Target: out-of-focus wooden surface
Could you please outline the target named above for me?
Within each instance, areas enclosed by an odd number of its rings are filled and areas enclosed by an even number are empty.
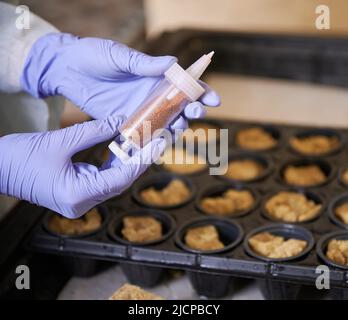
[[[218,91],[222,98],[222,105],[218,108],[208,108],[208,117],[236,119],[250,121],[258,121],[299,124],[315,126],[344,127],[348,127],[348,90],[340,88],[283,80],[277,80],[262,78],[238,76],[233,76],[225,74],[216,74],[212,73],[207,76],[206,80],[214,89]]]
[[[348,7],[348,0],[213,0],[145,0],[145,9],[147,33],[151,38],[165,30],[174,30],[184,27],[189,28],[227,30],[253,32],[259,32],[303,34],[315,34],[319,36],[334,35],[348,35],[348,21],[347,17]],[[315,26],[315,20],[317,16],[315,12],[316,7],[321,4],[329,6],[331,19],[331,29],[318,31]]]

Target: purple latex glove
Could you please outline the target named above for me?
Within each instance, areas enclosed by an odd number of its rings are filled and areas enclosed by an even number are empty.
[[[40,133],[12,134],[0,138],[0,193],[26,200],[51,209],[69,218],[77,218],[86,212],[91,208],[104,201],[119,194],[131,185],[138,176],[143,173],[150,164],[158,159],[165,146],[165,140],[155,139],[125,163],[118,161],[106,162],[101,169],[86,163],[72,163],[71,158],[75,153],[112,138],[118,133],[118,128],[123,118],[111,116],[104,120],[94,120],[63,129],[54,131]]]
[[[163,78],[164,72],[176,61],[176,57],[168,56],[153,57],[137,51],[117,42],[109,40],[94,38],[80,38],[70,34],[58,33],[51,33],[40,38],[35,42],[28,55],[22,72],[21,79],[22,88],[35,97],[45,97],[55,95],[61,95],[70,100],[95,119],[102,119],[109,115],[131,115]],[[200,82],[206,88],[206,92],[199,101],[189,104],[184,111],[184,116],[179,117],[172,126],[173,129],[185,129],[187,125],[185,118],[197,118],[205,116],[205,109],[201,103],[210,106],[218,106],[220,102],[219,96],[205,84]]]

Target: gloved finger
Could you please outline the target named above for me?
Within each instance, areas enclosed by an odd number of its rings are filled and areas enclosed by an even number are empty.
[[[192,119],[196,119],[204,117],[206,114],[206,109],[201,102],[197,101],[194,102],[189,104],[185,107],[184,113],[187,118]]]
[[[115,166],[122,163],[120,159],[118,159],[110,150],[108,154],[108,159],[101,164],[100,170],[103,170],[108,169],[113,166]]]
[[[188,123],[186,119],[182,116],[180,116],[182,115],[178,116],[176,120],[170,125],[170,129],[173,131],[181,129],[182,130],[184,130],[188,128]]]
[[[121,166],[123,172],[126,171],[124,177],[131,177],[130,181],[136,179],[141,173],[145,171],[146,168],[154,162],[158,160],[164,151],[166,144],[166,140],[162,138],[157,138],[149,143],[126,162]],[[128,175],[127,173],[128,170]]]
[[[91,164],[82,162],[74,162],[73,165],[75,172],[79,174],[88,174],[92,172],[97,172],[98,170],[99,169],[95,166]]]
[[[204,82],[200,80],[199,79],[199,84],[205,89],[205,93],[200,97],[199,101],[203,103],[204,105],[212,107],[216,107],[220,105],[221,101],[221,99],[217,92],[210,88],[209,85]]]
[[[118,117],[110,116],[105,119],[95,120],[86,122],[72,126],[57,132],[57,133],[62,134],[64,141],[63,145],[69,153],[74,154],[80,151],[91,147],[97,144],[105,141],[115,136],[118,132],[118,128],[122,123],[125,117]]]
[[[157,161],[165,149],[166,143],[164,139],[155,139],[138,152],[126,162],[121,165],[104,170],[90,176],[89,179],[89,184],[94,186],[95,194],[96,197],[103,195],[109,198],[119,194],[131,185],[154,161]]]
[[[171,131],[171,141],[172,143],[177,141],[178,139],[182,134],[188,127],[188,123],[186,119],[183,116],[179,115],[176,120],[172,123],[170,127]]]
[[[159,76],[163,74],[171,65],[177,61],[177,58],[172,56],[162,56],[156,57],[145,54],[134,49],[128,47],[124,45],[115,44],[112,48],[111,52],[113,60],[118,67],[119,68],[124,71],[135,75],[144,76]]]

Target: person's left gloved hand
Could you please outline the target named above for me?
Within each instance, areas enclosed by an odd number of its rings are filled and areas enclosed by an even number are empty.
[[[36,97],[45,97],[55,95],[61,95],[70,100],[95,119],[102,119],[109,115],[131,115],[148,95],[159,83],[163,78],[164,72],[176,61],[176,57],[168,56],[153,57],[137,51],[117,42],[109,40],[93,38],[80,38],[69,34],[59,33],[51,33],[40,38],[35,42],[28,55],[21,76],[21,84],[24,90]],[[186,125],[185,117],[190,118],[198,118],[205,115],[203,104],[210,106],[217,106],[220,102],[219,96],[205,84],[200,82],[206,89],[206,93],[201,97],[200,101],[194,102],[185,107],[184,116],[179,117],[172,128],[185,129]]]
[[[124,164],[116,158],[112,161],[107,161],[101,168],[85,163],[72,163],[71,158],[75,153],[112,138],[118,133],[118,128],[123,118],[110,116],[106,119],[90,121],[60,130],[36,133],[12,134],[0,138],[0,193],[19,198],[51,209],[69,218],[78,218],[91,208],[104,201],[119,194],[133,183],[146,169],[152,162],[157,160],[165,148],[165,141],[161,139],[155,139]]]

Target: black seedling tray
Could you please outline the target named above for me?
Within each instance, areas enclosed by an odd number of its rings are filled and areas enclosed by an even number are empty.
[[[44,220],[36,226],[29,243],[31,249],[54,254],[77,261],[75,271],[79,269],[80,257],[86,265],[86,259],[90,259],[92,264],[97,260],[119,261],[129,280],[143,286],[150,286],[160,282],[167,267],[186,270],[193,286],[199,294],[211,297],[222,297],[231,287],[235,277],[257,278],[266,298],[275,299],[295,298],[302,285],[314,286],[317,275],[315,271],[318,265],[325,263],[318,254],[317,246],[326,244],[325,236],[332,232],[342,232],[344,237],[348,237],[348,229],[331,218],[329,209],[335,198],[342,194],[348,193],[348,188],[339,182],[339,177],[348,159],[346,139],[348,130],[335,130],[342,138],[342,146],[335,154],[322,157],[302,157],[290,150],[287,141],[295,132],[310,129],[291,126],[270,125],[280,136],[278,147],[270,151],[257,153],[257,157],[263,157],[269,164],[269,175],[262,180],[244,185],[233,182],[233,186],[250,188],[259,198],[257,205],[252,211],[234,218],[228,218],[218,223],[222,228],[225,222],[233,236],[238,227],[227,222],[238,223],[243,231],[244,236],[235,242],[227,252],[204,254],[187,251],[175,241],[177,233],[187,221],[206,217],[197,206],[197,199],[206,188],[213,188],[216,184],[219,190],[228,182],[220,177],[209,176],[207,171],[185,177],[195,187],[195,197],[182,207],[162,209],[146,209],[164,212],[168,217],[173,217],[175,225],[164,241],[143,246],[128,245],[109,235],[109,229],[115,226],[115,219],[125,213],[135,213],[146,208],[133,196],[134,191],[155,174],[160,176],[159,181],[164,181],[169,178],[161,168],[153,167],[125,194],[106,203],[105,216],[105,227],[95,234],[72,238],[58,237],[48,233],[43,227]],[[169,54],[177,56],[181,65],[185,68],[204,53],[215,50],[214,60],[207,71],[250,75],[326,84],[347,87],[348,80],[348,40],[341,38],[332,39],[315,37],[215,32],[184,30],[165,34],[147,44],[144,50],[154,55]],[[283,164],[292,161],[308,161],[309,158],[315,161],[324,161],[323,169],[328,171],[331,180],[325,185],[305,189],[316,199],[321,199],[326,206],[319,218],[304,224],[287,226],[281,231],[308,237],[308,231],[312,233],[313,246],[307,254],[291,261],[267,261],[256,258],[248,254],[245,244],[245,236],[256,228],[275,224],[264,215],[262,208],[263,201],[268,194],[288,187],[281,182],[280,173]],[[335,299],[348,299],[348,269],[330,266],[331,288],[330,292]],[[245,152],[234,145],[234,136],[238,129],[251,124],[219,121],[220,126],[229,129],[229,147],[230,157],[239,156]],[[103,144],[85,154],[84,159],[99,165],[107,144]],[[91,270],[86,268],[89,275]]]
[[[341,141],[340,148],[333,153],[322,157],[300,156],[290,148],[288,141],[290,137],[304,130],[310,132],[317,129],[279,125],[265,125],[265,129],[271,127],[279,135],[278,146],[269,151],[258,152],[244,151],[235,145],[234,136],[239,129],[253,125],[249,123],[222,121],[215,121],[223,128],[229,129],[229,157],[245,157],[265,160],[270,166],[269,174],[262,179],[251,183],[244,183],[229,181],[221,176],[210,176],[207,170],[197,174],[181,176],[169,173],[160,166],[154,165],[124,194],[107,202],[100,209],[104,217],[103,227],[97,232],[79,237],[60,237],[47,232],[45,225],[48,215],[35,227],[30,242],[30,248],[36,251],[55,254],[76,259],[83,258],[85,267],[87,258],[93,263],[97,260],[119,261],[130,281],[145,286],[157,285],[163,275],[165,268],[175,268],[187,270],[192,283],[199,294],[211,297],[219,297],[224,295],[230,287],[230,280],[236,277],[257,278],[267,298],[295,298],[302,284],[314,286],[317,276],[316,267],[323,264],[330,265],[330,277],[331,291],[336,296],[347,297],[348,285],[348,268],[338,267],[326,260],[321,251],[321,246],[325,249],[327,235],[335,231],[348,240],[348,228],[332,218],[332,209],[334,201],[341,201],[344,194],[348,197],[348,188],[340,180],[341,169],[346,165],[348,157],[346,138],[348,134],[348,130],[335,130],[319,131],[329,134],[337,134]],[[318,217],[306,223],[285,224],[271,220],[263,211],[263,202],[273,193],[283,189],[297,190],[305,193],[314,200],[322,202],[323,208]],[[249,233],[260,227],[269,228],[272,233],[308,240],[309,250],[297,258],[290,261],[263,259],[254,256],[248,247],[246,239]],[[253,209],[235,217],[219,218],[204,214],[200,209],[198,203],[201,196],[209,194],[213,190],[220,191],[227,186],[239,188],[247,188],[253,192],[258,202]],[[192,190],[194,197],[187,203],[180,206],[165,208],[152,208],[143,204],[138,200],[137,194],[142,188],[151,185],[162,186],[175,177],[183,179]],[[123,214],[152,214],[163,223],[164,229],[164,237],[161,241],[144,245],[133,245],[124,241],[120,235]],[[202,224],[202,221],[215,224],[222,235],[222,240],[230,244],[225,251],[204,254],[190,250],[181,241],[186,223]],[[301,188],[286,185],[281,178],[281,170],[285,163],[306,163],[310,162],[322,164],[327,170],[328,182],[317,187]],[[103,143],[92,153],[96,164],[101,162],[100,156],[107,146]]]

